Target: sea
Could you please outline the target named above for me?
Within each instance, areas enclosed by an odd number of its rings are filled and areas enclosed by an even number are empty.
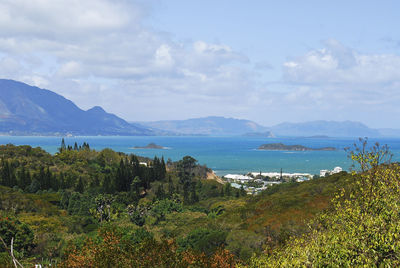
[[[352,162],[344,148],[352,147],[354,143],[359,143],[357,138],[269,138],[241,137],[179,136],[76,136],[72,137],[64,137],[66,145],[74,145],[75,141],[79,145],[86,141],[92,149],[101,150],[107,147],[119,152],[153,158],[155,156],[162,157],[166,160],[177,161],[188,155],[194,157],[199,163],[212,169],[217,175],[222,176],[228,174],[245,174],[249,172],[277,172],[281,171],[291,173],[298,172],[302,173],[319,174],[322,169],[331,170],[338,166],[348,171],[351,167]],[[56,153],[60,146],[62,137],[34,136],[0,136],[0,144],[28,145],[41,148],[52,154]],[[279,143],[287,145],[301,145],[312,148],[335,147],[336,151],[272,151],[256,150],[261,145],[267,143]],[[382,145],[388,145],[390,150],[394,155],[392,161],[400,161],[400,138],[381,138],[377,139],[369,139],[367,144],[372,145],[378,142]],[[152,142],[167,149],[134,149],[135,146],[142,147]]]

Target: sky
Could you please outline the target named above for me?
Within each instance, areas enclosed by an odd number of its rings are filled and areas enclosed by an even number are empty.
[[[314,120],[359,121],[376,128],[400,128],[400,32],[399,1],[325,1],[189,0],[0,0],[0,78],[13,79],[53,91],[71,100],[85,110],[97,105],[129,121],[148,121],[182,119],[209,116],[222,116],[252,120],[268,127],[283,122],[301,122]]]

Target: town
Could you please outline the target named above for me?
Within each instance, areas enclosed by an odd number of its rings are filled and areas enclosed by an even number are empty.
[[[231,184],[232,187],[239,189],[243,188],[248,195],[255,195],[266,189],[270,186],[282,183],[293,182],[302,182],[338,173],[344,170],[340,167],[336,167],[332,170],[320,170],[320,175],[313,175],[309,173],[285,173],[281,171],[279,172],[250,172],[244,175],[242,174],[229,174],[222,176],[223,180]]]

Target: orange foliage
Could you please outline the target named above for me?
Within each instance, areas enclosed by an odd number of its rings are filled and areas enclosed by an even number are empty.
[[[179,252],[175,241],[171,240],[166,240],[158,242],[153,239],[145,241],[136,245],[131,245],[121,241],[121,237],[112,231],[107,231],[100,234],[100,239],[97,243],[88,238],[83,246],[79,251],[75,246],[71,246],[67,252],[65,260],[61,263],[60,267],[78,268],[79,267],[178,267],[197,267],[226,268],[235,267],[236,261],[233,255],[227,249],[219,249],[211,256],[207,256],[203,253],[198,253],[190,251]]]

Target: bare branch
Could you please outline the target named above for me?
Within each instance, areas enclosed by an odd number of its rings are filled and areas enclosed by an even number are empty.
[[[13,245],[14,239],[12,236],[11,243],[11,247],[9,250],[5,242],[2,238],[1,236],[0,239],[5,248],[7,252],[9,252],[10,257],[11,257],[15,267],[18,268],[18,266],[22,268],[23,268],[23,266],[14,256],[13,249]]]

